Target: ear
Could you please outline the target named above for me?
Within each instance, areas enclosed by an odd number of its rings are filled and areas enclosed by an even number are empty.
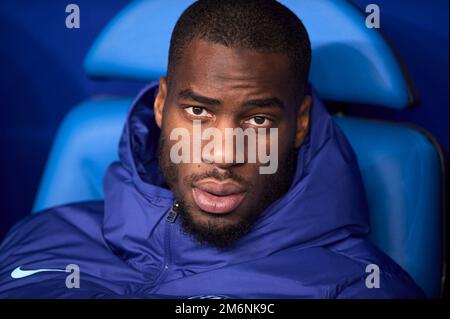
[[[157,95],[154,102],[154,106],[155,120],[159,128],[163,127],[162,126],[163,111],[167,94],[167,81],[166,77],[161,77],[159,81],[159,87]]]
[[[309,129],[310,111],[312,100],[310,96],[306,95],[303,100],[300,106],[299,107],[297,115],[297,127],[295,141],[295,147],[298,148],[301,146],[304,140]]]

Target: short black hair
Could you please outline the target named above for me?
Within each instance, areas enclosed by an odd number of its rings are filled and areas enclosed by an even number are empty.
[[[300,93],[303,97],[307,85],[311,58],[311,45],[307,31],[300,19],[290,10],[275,0],[199,0],[188,7],[179,18],[172,33],[169,51],[168,74],[167,73],[169,84],[174,74],[174,70],[186,47],[193,39],[202,39],[229,47],[240,47],[262,52],[279,53],[287,55],[291,64],[294,76],[298,79]]]

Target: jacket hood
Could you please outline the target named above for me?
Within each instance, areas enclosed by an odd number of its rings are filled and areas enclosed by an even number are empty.
[[[171,227],[164,218],[174,202],[174,196],[166,186],[157,161],[157,146],[160,132],[154,119],[153,104],[158,87],[154,84],[147,87],[138,95],[130,109],[122,134],[119,147],[120,162],[113,163],[108,169],[104,179],[105,207],[103,230],[105,239],[114,252],[133,266],[149,274],[154,273],[169,259],[182,274],[189,272],[193,273],[274,254],[289,249],[328,245],[352,236],[365,236],[368,232],[368,209],[363,185],[355,155],[347,140],[312,89],[311,93],[313,100],[310,116],[310,130],[298,153],[295,177],[288,192],[264,211],[253,226],[250,232],[226,250],[199,244],[181,230],[181,225],[177,219]],[[169,232],[168,227],[175,228]]]

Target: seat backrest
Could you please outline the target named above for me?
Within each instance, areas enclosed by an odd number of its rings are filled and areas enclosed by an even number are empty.
[[[405,108],[413,102],[414,94],[393,52],[377,29],[370,29],[365,26],[365,15],[349,2],[344,0],[281,0],[287,6],[302,19],[310,36],[313,52],[310,79],[322,99],[337,102],[349,102],[378,105],[393,108]],[[88,74],[95,77],[141,79],[156,79],[166,74],[169,43],[172,30],[182,12],[194,0],[141,0],[132,3],[118,14],[104,29],[91,48],[85,60],[85,69]]]
[[[441,180],[442,176],[440,155],[431,137],[412,127],[396,124],[351,117],[337,117],[336,120],[351,144],[357,156],[370,208],[371,241],[392,258],[409,273],[430,297],[439,297],[443,270],[443,239],[442,226],[443,200]]]
[[[436,148],[427,136],[415,129],[403,126],[340,116],[337,120],[356,152],[369,202],[371,225],[371,240],[409,272],[431,298],[439,295],[442,271],[442,218],[440,158]],[[313,48],[313,58],[310,80],[322,98],[328,101],[370,104],[399,109],[408,107],[413,101],[414,95],[405,74],[392,51],[377,30],[365,28],[365,16],[348,2],[341,0],[284,0],[283,2],[302,18],[309,32]],[[35,212],[57,205],[73,202],[103,198],[102,179],[107,166],[117,158],[119,137],[131,99],[87,101],[74,108],[61,125],[47,164],[34,207]],[[179,15],[192,1],[141,0],[133,2],[118,14],[108,25],[95,42],[85,60],[87,74],[97,77],[153,80],[165,74],[170,33]]]
[[[35,201],[33,211],[38,212],[50,207],[75,202],[102,199],[103,195],[102,183],[104,172],[109,164],[118,159],[118,145],[121,132],[131,100],[131,99],[111,99],[87,101],[78,105],[66,116],[59,129],[51,150]]]

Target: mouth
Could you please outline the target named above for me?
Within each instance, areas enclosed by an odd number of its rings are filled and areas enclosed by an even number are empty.
[[[226,214],[235,210],[242,202],[245,197],[246,193],[242,186],[233,182],[220,182],[211,179],[207,179],[195,184],[192,189],[192,194],[195,202],[200,209],[208,213],[215,214]]]

